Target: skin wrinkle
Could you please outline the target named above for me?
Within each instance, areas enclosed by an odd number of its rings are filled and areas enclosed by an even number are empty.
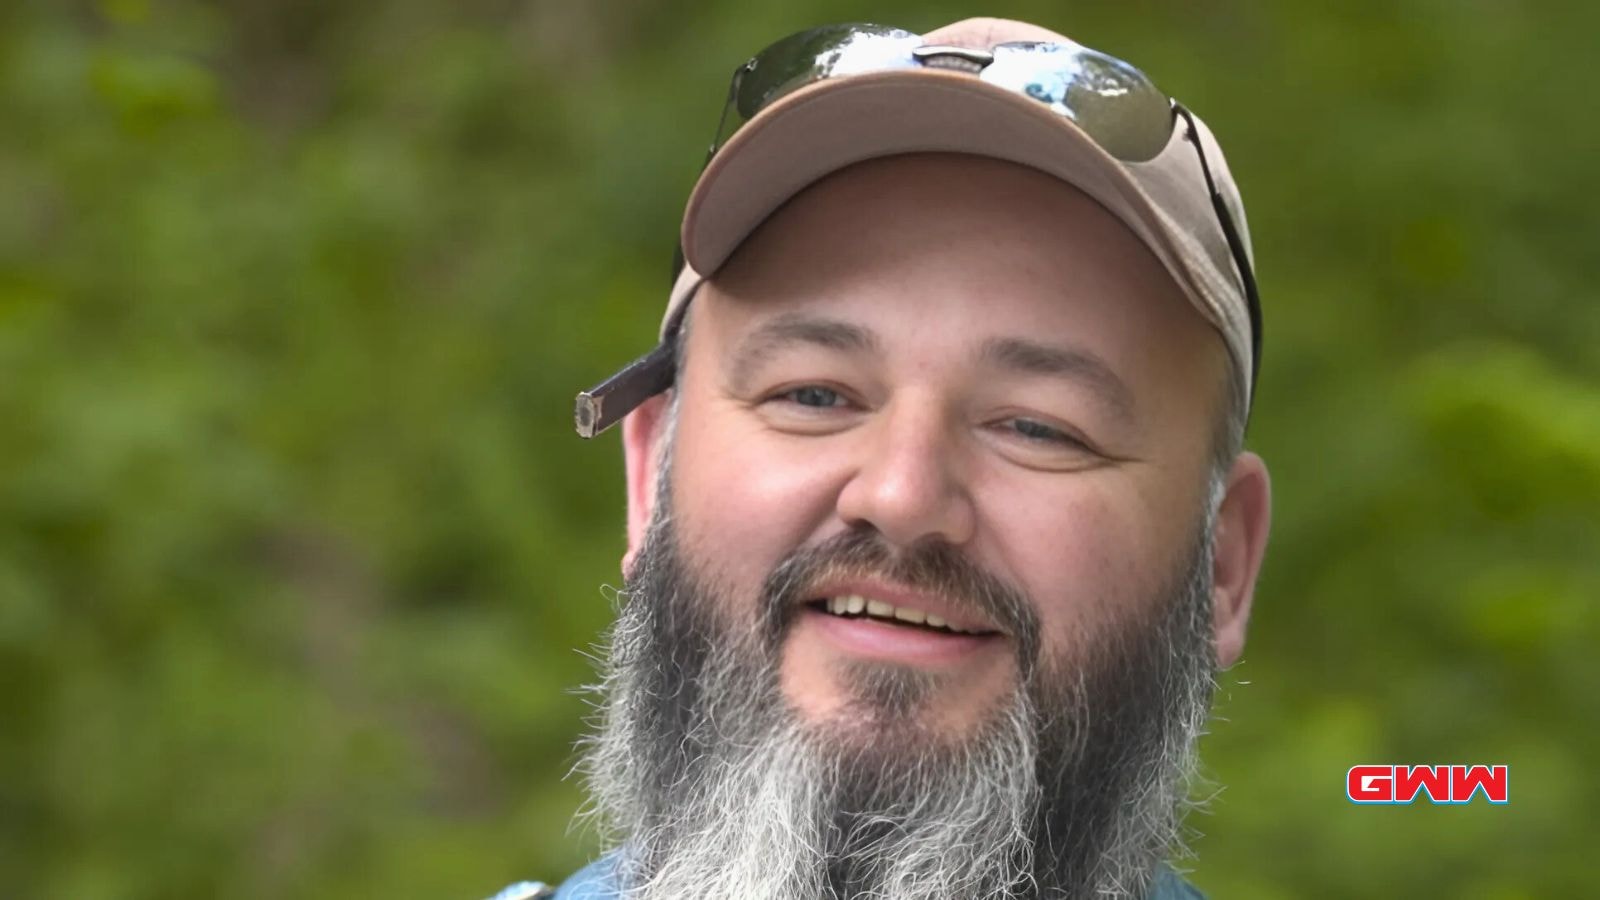
[[[997,366],[1015,371],[1087,382],[1095,388],[1099,396],[1112,412],[1125,421],[1134,418],[1134,402],[1127,387],[1109,366],[1089,351],[1012,338],[991,340],[984,343],[981,357]]]
[[[731,357],[727,365],[729,388],[736,394],[745,394],[753,369],[766,358],[793,344],[808,344],[845,352],[874,353],[880,346],[880,341],[870,331],[847,323],[822,319],[797,313],[791,313],[775,317],[747,336]]]

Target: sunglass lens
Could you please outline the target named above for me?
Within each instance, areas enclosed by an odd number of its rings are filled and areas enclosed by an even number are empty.
[[[736,110],[741,120],[748,120],[769,104],[794,90],[825,78],[910,65],[909,50],[920,41],[912,32],[885,26],[866,24],[844,24],[823,26],[789,36],[764,49],[742,69],[735,97]]]
[[[1165,147],[1173,131],[1170,101],[1141,71],[1120,60],[1084,47],[1044,44],[1007,44],[996,48],[996,61],[982,72],[982,79],[1041,101],[1072,120],[1112,156],[1124,162],[1142,162],[1156,157]]]

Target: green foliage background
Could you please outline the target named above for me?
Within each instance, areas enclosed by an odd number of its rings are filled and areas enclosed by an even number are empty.
[[[565,776],[585,705],[568,690],[586,680],[622,549],[620,457],[613,436],[585,445],[570,432],[571,396],[652,343],[677,221],[734,64],[771,39],[817,22],[872,19],[924,30],[976,11],[1035,19],[1137,62],[1207,118],[1224,141],[1248,202],[1266,305],[1267,349],[1251,442],[1275,473],[1276,523],[1245,661],[1228,675],[1205,758],[1222,790],[1200,818],[1194,879],[1215,897],[1594,897],[1600,750],[1600,337],[1594,44],[1600,4],[1474,0],[1052,4],[1024,0],[743,3],[280,0],[15,0],[0,6],[0,894],[33,899],[479,897],[518,877],[561,878],[594,851],[592,834],[567,831],[581,789]],[[1345,769],[1366,762],[1509,762],[1511,805],[1355,807],[1342,796]]]

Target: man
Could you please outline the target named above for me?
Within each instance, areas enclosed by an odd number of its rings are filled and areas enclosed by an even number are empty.
[[[1268,530],[1270,487],[1262,460],[1239,448],[1259,357],[1259,312],[1240,202],[1220,150],[1205,126],[1131,67],[1033,25],[989,19],[960,22],[924,36],[862,25],[817,29],[775,44],[738,71],[723,124],[735,126],[693,189],[682,229],[683,258],[658,350],[579,399],[579,429],[588,436],[621,418],[628,479],[626,587],[603,673],[600,722],[583,755],[595,810],[617,848],[567,883],[557,898],[813,898],[1197,897],[1171,870],[1194,745],[1207,717],[1215,671],[1238,659]],[[526,885],[505,896],[547,896]]]

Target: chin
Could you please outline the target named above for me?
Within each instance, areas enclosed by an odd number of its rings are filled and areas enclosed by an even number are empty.
[[[822,740],[843,743],[866,751],[958,746],[990,723],[1001,709],[1011,706],[1018,690],[1013,668],[1003,678],[987,677],[975,681],[957,674],[880,661],[845,658],[832,661],[823,677],[785,678],[785,698],[792,714]]]

